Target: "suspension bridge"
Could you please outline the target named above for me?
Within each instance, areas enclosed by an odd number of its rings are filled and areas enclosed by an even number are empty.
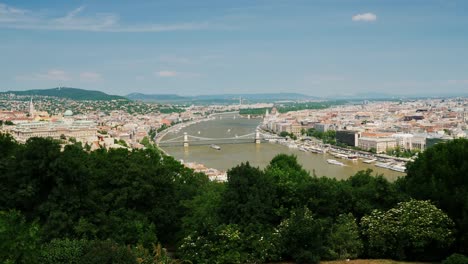
[[[157,142],[158,146],[164,147],[165,146],[182,146],[187,147],[190,145],[200,145],[223,144],[237,144],[254,143],[259,144],[268,140],[269,139],[279,139],[280,137],[273,135],[263,133],[257,130],[256,132],[238,136],[221,138],[212,138],[196,136],[187,134],[187,132],[180,136],[166,140],[160,140]]]

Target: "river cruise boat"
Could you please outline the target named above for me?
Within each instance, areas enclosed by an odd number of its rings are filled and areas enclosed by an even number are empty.
[[[376,161],[376,159],[365,159],[367,160],[363,160],[362,162],[368,164],[370,164]]]
[[[391,169],[389,168],[393,165],[391,163],[379,162],[374,165],[378,167],[384,168]]]
[[[216,150],[221,150],[221,147],[217,145],[213,144],[211,144],[210,147]]]
[[[327,162],[330,164],[342,166],[345,166],[345,164],[336,160],[332,159],[327,159]]]
[[[403,165],[397,165],[399,164],[391,166],[390,165],[390,169],[396,171],[400,172],[404,172],[406,171],[406,167]]]

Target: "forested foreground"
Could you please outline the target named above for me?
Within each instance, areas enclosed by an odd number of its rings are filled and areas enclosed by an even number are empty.
[[[303,263],[315,263],[321,260],[356,258],[383,258],[403,260],[440,261],[455,253],[468,254],[468,140],[461,139],[438,145],[426,151],[414,162],[407,165],[409,175],[394,182],[389,182],[384,178],[369,171],[362,171],[346,180],[313,177],[301,167],[294,156],[279,155],[272,160],[269,166],[262,170],[245,163],[229,170],[227,183],[210,182],[206,176],[183,167],[179,162],[153,149],[128,151],[122,149],[87,152],[78,144],[66,146],[62,151],[58,141],[33,137],[25,144],[18,144],[8,135],[0,134],[0,260],[4,263],[256,263],[284,261]],[[468,263],[462,255],[454,255],[445,263]],[[174,255],[169,257],[164,248],[168,248]]]

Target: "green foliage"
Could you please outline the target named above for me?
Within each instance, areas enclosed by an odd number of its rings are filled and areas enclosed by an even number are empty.
[[[158,133],[168,128],[168,127],[170,127],[165,124],[164,124],[159,128],[157,130]]]
[[[9,126],[14,125],[14,124],[13,122],[9,120],[5,120],[4,122],[4,120],[0,120],[0,126],[4,125]]]
[[[260,225],[270,224],[275,222],[275,216],[273,208],[274,198],[274,187],[271,179],[264,174],[260,169],[253,167],[247,162],[233,168],[228,171],[228,179],[221,206],[221,212],[222,218],[225,222],[233,224],[238,224],[244,227],[252,226],[253,227]]]
[[[162,248],[161,244],[154,245],[153,243],[151,252],[146,248],[140,245],[138,245],[132,248],[132,253],[136,256],[137,264],[174,264],[191,263],[191,262],[173,259],[167,254],[166,249]]]
[[[281,132],[280,132],[279,136],[284,137],[289,137],[294,140],[298,139],[297,138],[293,133],[285,132],[287,131],[283,131]]]
[[[461,253],[468,253],[468,168],[468,139],[456,139],[445,143],[437,144],[419,155],[415,161],[407,163],[407,176],[400,181],[402,188],[410,195],[416,199],[429,199],[435,203],[439,208],[443,209],[456,224],[458,230],[457,237],[457,246]]]
[[[221,221],[219,214],[219,208],[220,210],[223,194],[226,186],[222,183],[212,182],[205,187],[202,192],[190,200],[185,201],[184,205],[187,209],[187,214],[182,218],[183,224],[184,236],[197,231],[202,233],[206,232],[211,228],[220,225]]]
[[[322,140],[323,143],[327,144],[331,144],[335,145],[336,143],[336,131],[334,130],[329,130],[325,132],[321,132],[314,129],[315,128],[310,128],[306,131],[306,135],[309,136],[311,136]]]
[[[296,111],[310,109],[323,109],[328,108],[332,106],[345,104],[347,102],[345,101],[341,101],[337,100],[337,101],[314,102],[294,103],[286,104],[278,106],[277,107],[278,112],[283,113],[285,113],[291,111]]]
[[[285,258],[292,258],[297,263],[318,263],[321,257],[324,253],[324,241],[325,227],[323,221],[315,219],[314,218],[310,210],[304,208],[302,209],[297,209],[293,211],[288,219],[283,220],[279,226],[279,231],[281,244],[281,248]]]
[[[410,150],[402,149],[398,146],[394,149],[387,149],[386,154],[389,155],[399,157],[410,158],[420,153],[420,151],[416,149],[414,150]]]
[[[89,241],[83,240],[57,239],[54,239],[49,243],[43,246],[41,252],[41,258],[40,262],[44,264],[78,264],[82,263],[81,259],[84,255],[86,246]]]
[[[180,258],[188,260],[194,263],[263,263],[269,261],[275,261],[279,260],[280,245],[279,244],[279,234],[273,230],[266,230],[254,233],[242,232],[239,226],[234,224],[227,225],[223,224],[206,230],[204,233],[194,232],[185,237],[179,247]]]
[[[351,212],[359,218],[367,214],[369,214],[375,209],[387,210],[395,205],[399,202],[405,200],[406,197],[398,192],[395,185],[391,183],[381,175],[372,176],[372,170],[369,169],[365,171],[359,171],[345,181],[350,187],[352,205]]]
[[[312,180],[308,172],[304,170],[297,160],[296,156],[280,154],[275,156],[265,170],[266,177],[272,180],[276,197],[274,201],[275,214],[280,218],[284,218],[289,216],[291,210],[303,206],[306,200],[305,194],[305,190],[308,184]]]
[[[439,258],[444,255],[454,241],[453,230],[453,222],[444,212],[437,208],[428,201],[410,200],[412,201],[399,203],[396,207],[384,212],[378,210],[374,210],[371,215],[363,217],[361,221],[363,235],[367,240],[367,248],[369,256],[374,258],[389,257],[402,260],[406,259],[433,260]]]
[[[58,88],[29,90],[23,91],[8,91],[8,93],[18,95],[27,96],[31,96],[35,95],[40,96],[51,96],[61,98],[66,98],[79,101],[82,100],[114,100],[129,101],[125,97],[114,95],[109,95],[105,93],[98,91],[87,90],[75,88],[60,87]]]
[[[137,264],[136,258],[128,247],[122,246],[114,242],[110,241],[92,241],[86,245],[85,249],[85,253],[81,259],[80,264],[100,264],[104,263],[121,264]]]
[[[245,109],[240,109],[239,112],[240,115],[265,115],[267,110],[270,112],[271,112],[271,109],[269,108],[249,108]]]
[[[336,220],[332,227],[327,239],[327,258],[332,259],[350,259],[357,258],[362,252],[363,248],[363,244],[359,234],[359,229],[356,220],[352,214],[341,214]]]
[[[0,262],[5,264],[10,263],[27,264],[34,263],[38,263],[39,249],[40,229],[38,224],[34,222],[32,223],[27,223],[24,217],[20,212],[13,210],[9,211],[0,211]]]
[[[468,262],[468,257],[465,256],[461,254],[452,254],[452,255],[445,259],[442,263],[443,264],[467,264]]]
[[[237,225],[221,225],[210,230],[206,233],[202,234],[195,232],[184,238],[179,248],[179,252],[182,258],[189,260],[194,263],[244,263],[248,257],[242,252],[242,243],[241,234]]]
[[[181,108],[173,107],[161,107],[160,109],[159,107],[159,112],[163,114],[180,113],[184,112],[185,110]]]

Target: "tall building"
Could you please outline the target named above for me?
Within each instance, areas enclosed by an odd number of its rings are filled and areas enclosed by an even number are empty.
[[[32,99],[32,96],[29,104],[29,116],[32,118],[34,118],[35,114],[35,111]]]

